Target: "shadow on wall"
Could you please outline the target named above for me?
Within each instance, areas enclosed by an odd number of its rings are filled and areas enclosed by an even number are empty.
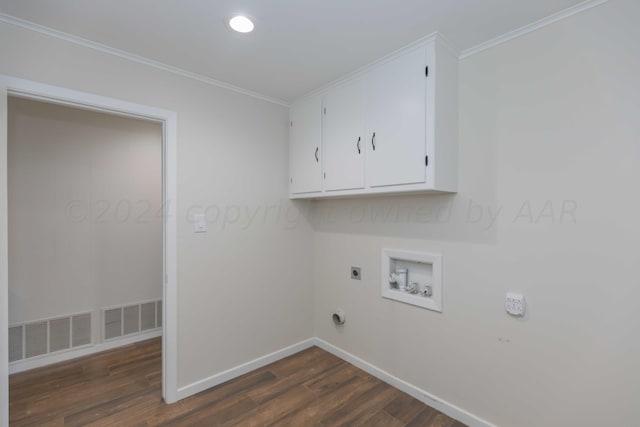
[[[464,241],[483,243],[496,242],[496,207],[492,204],[477,202],[467,197],[453,194],[440,194],[438,195],[420,195],[357,199],[320,200],[313,202],[311,222],[315,231],[387,236],[407,238]]]
[[[278,200],[253,204],[214,204],[206,206],[193,206],[186,214],[186,220],[192,224],[194,212],[204,212],[209,229],[213,231],[228,231],[251,232],[273,226],[286,230],[293,230],[310,225],[315,232],[330,232],[426,239],[465,241],[481,243],[494,243],[496,238],[496,225],[499,219],[507,214],[506,210],[491,202],[482,202],[460,194],[402,195],[348,199],[309,200]]]

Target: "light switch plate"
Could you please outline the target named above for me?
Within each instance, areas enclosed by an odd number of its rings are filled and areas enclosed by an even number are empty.
[[[206,216],[203,214],[195,214],[194,217],[194,232],[197,233],[202,233],[207,231]]]
[[[505,310],[510,314],[514,316],[523,316],[525,312],[525,307],[524,296],[520,294],[512,293],[507,293],[505,303]]]

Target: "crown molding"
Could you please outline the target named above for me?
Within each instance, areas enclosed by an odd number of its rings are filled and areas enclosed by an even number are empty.
[[[387,55],[326,84],[296,99],[297,102],[319,94],[331,87],[345,83],[358,77],[375,67],[434,40],[436,40],[463,59],[510,41],[524,35],[608,2],[608,0],[587,0],[583,2],[529,24],[467,49],[461,52],[440,33],[434,32],[392,52]],[[16,26],[125,59],[142,64],[190,79],[283,106],[289,107],[291,103],[281,99],[265,95],[196,73],[86,39],[6,14],[0,13],[0,22]]]
[[[608,2],[610,0],[588,0],[568,8],[512,31],[462,51],[459,50],[440,33],[436,31],[409,44],[385,56],[332,81],[294,100],[291,104],[308,99],[309,98],[321,94],[330,88],[341,85],[361,76],[370,70],[381,64],[391,60],[407,52],[420,47],[432,41],[436,40],[446,47],[461,59],[466,58],[514,39],[552,24]]]
[[[151,67],[177,75],[248,96],[282,106],[289,107],[290,103],[281,99],[265,95],[246,89],[203,75],[186,70],[148,58],[115,48],[80,37],[25,20],[6,14],[0,12],[0,22],[26,29],[75,44]]]
[[[504,34],[495,38],[479,44],[473,47],[463,50],[460,55],[460,59],[463,59],[512,40],[519,37],[547,26],[608,2],[608,0],[588,0],[546,17],[517,29]]]

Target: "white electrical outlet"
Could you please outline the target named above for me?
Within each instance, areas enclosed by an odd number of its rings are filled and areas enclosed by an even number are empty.
[[[510,314],[516,316],[523,316],[525,311],[525,307],[524,296],[520,294],[511,293],[507,293],[505,303],[505,310]]]

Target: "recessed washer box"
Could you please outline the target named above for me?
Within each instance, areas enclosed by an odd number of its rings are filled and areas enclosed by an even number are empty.
[[[438,312],[442,312],[442,254],[419,252],[382,248],[382,297],[421,307]]]

